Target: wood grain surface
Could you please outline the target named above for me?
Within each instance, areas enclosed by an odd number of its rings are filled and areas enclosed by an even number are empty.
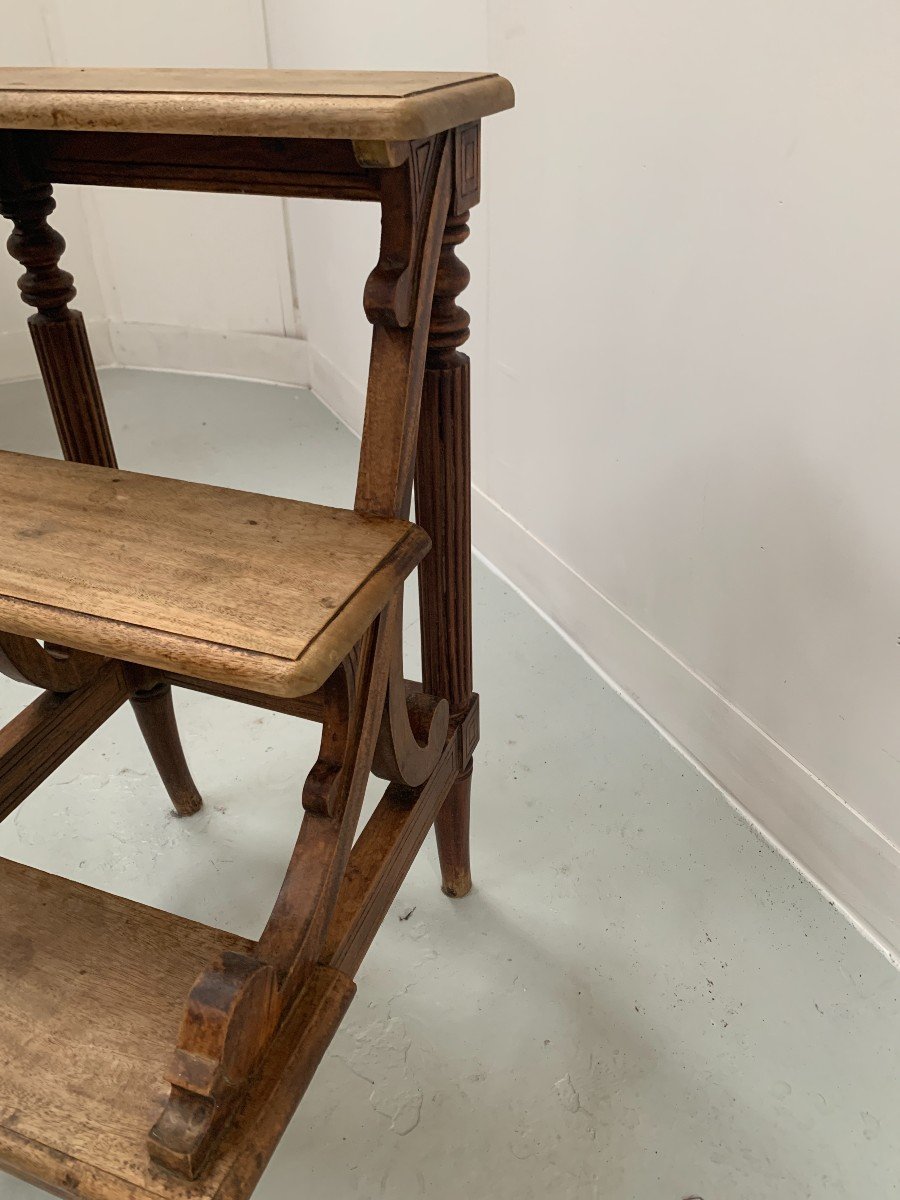
[[[252,943],[5,860],[0,867],[0,1052],[0,1128],[51,1145],[60,1152],[116,1174],[132,1163],[146,1163],[145,1136],[166,1098],[165,1075],[187,992],[201,968],[223,948],[245,953]]]
[[[202,967],[223,950],[246,954],[254,943],[6,860],[0,860],[0,903],[5,916],[0,929],[0,1158],[7,1170],[62,1195],[87,1200],[243,1200],[252,1190],[356,990],[350,978],[330,968],[316,969],[271,1049],[211,1171],[195,1184],[153,1167],[146,1154],[146,1133],[166,1099],[165,1075],[187,992]]]
[[[277,694],[300,694],[316,689],[345,656],[429,546],[427,537],[412,524],[272,497],[0,451],[0,628],[132,661]]]
[[[84,130],[395,140],[422,138],[511,107],[515,99],[510,83],[496,74],[445,72],[385,72],[147,68],[1,68],[0,73],[0,128],[15,128]]]

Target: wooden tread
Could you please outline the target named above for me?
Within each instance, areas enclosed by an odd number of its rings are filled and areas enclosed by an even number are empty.
[[[386,140],[420,139],[513,106],[514,96],[510,82],[495,74],[446,72],[382,72],[228,69],[139,68],[1,68],[0,73],[0,128],[14,128]]]
[[[413,524],[257,494],[0,451],[0,629],[112,657],[274,696],[302,696],[320,687],[428,550],[429,537]]]
[[[221,950],[252,953],[252,942],[0,858],[0,1164],[1,1168],[60,1195],[89,1200],[244,1200],[250,1194],[352,998],[355,986],[347,976],[329,968],[316,968],[273,1047],[209,1170],[193,1183],[153,1166],[147,1152],[147,1133],[161,1110],[169,1090],[165,1079],[187,994],[197,976]]]

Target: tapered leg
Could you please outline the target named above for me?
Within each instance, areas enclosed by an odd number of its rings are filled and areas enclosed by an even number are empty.
[[[132,693],[131,701],[139,726],[164,785],[174,807],[180,816],[192,815],[202,807],[202,800],[192,778],[185,759],[176,723],[170,684],[160,683],[148,690]]]
[[[470,454],[469,441],[470,360],[457,349],[468,337],[468,314],[456,304],[456,297],[467,285],[470,272],[456,257],[454,248],[468,236],[467,211],[449,217],[444,235],[431,319],[416,468],[416,518],[432,538],[432,549],[419,569],[419,586],[424,692],[448,699],[452,715],[465,711],[472,699]],[[469,853],[469,818],[472,765],[470,760],[452,788],[435,822],[444,893],[461,898],[472,888]]]
[[[24,302],[37,310],[28,323],[63,452],[67,460],[114,468],[117,462],[82,313],[68,307],[76,292],[72,275],[58,266],[66,241],[46,220],[56,207],[50,184],[30,181],[24,177],[0,179],[0,213],[12,220],[14,228],[7,243],[10,254],[26,268],[18,283]],[[142,732],[176,809],[183,814],[196,811],[201,801],[184,760],[168,687],[135,698],[134,706]]]
[[[451,898],[463,898],[472,888],[469,845],[470,813],[470,794],[473,763],[471,758],[438,813],[435,823],[435,829],[442,879],[442,891]]]

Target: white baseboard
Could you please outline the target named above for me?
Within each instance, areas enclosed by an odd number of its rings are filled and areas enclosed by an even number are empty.
[[[22,328],[0,333],[0,383],[39,377],[39,370],[31,338],[26,322],[27,312],[24,307]],[[113,361],[108,322],[104,319],[86,322],[96,365],[103,366],[111,365]]]
[[[359,438],[361,432],[365,401],[363,389],[352,381],[338,368],[314,347],[310,346],[310,386],[318,398]]]
[[[473,490],[473,535],[480,554],[566,637],[608,681],[724,792],[726,798],[885,954],[900,966],[900,852],[846,803],[726,699],[480,491]]]
[[[724,794],[725,798],[893,963],[900,966],[900,852],[845,802],[698,675],[572,569],[478,488],[473,488],[473,539],[478,556],[548,620],[609,684],[658,729],[661,734]],[[311,387],[327,406],[358,436],[363,399],[359,388],[313,349],[311,353]]]
[[[88,332],[95,362],[98,367],[115,365],[249,379],[299,386],[310,386],[309,345],[303,340],[266,334],[236,333],[174,326],[101,320],[88,321]],[[27,327],[0,335],[0,383],[36,377],[39,373]]]
[[[109,328],[113,359],[117,365],[249,379],[300,386],[309,386],[309,365],[308,344],[303,340],[267,334],[228,332],[174,326],[110,321]]]
[[[473,495],[474,540],[481,556],[559,630],[611,684],[722,790],[728,800],[894,962],[900,961],[900,852],[829,788],[660,643],[476,488]],[[113,364],[231,376],[312,387],[324,403],[358,436],[363,404],[361,389],[306,342],[268,335],[223,333],[174,327],[98,321],[88,324],[97,365]],[[26,329],[0,335],[0,380],[32,377],[38,372]]]

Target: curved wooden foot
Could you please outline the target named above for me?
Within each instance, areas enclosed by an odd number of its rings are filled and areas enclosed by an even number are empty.
[[[181,816],[193,815],[202,807],[202,799],[191,775],[185,759],[177,727],[170,685],[162,681],[149,689],[136,691],[131,695],[131,702],[141,731],[168,794],[177,813]]]
[[[470,812],[470,794],[473,765],[470,760],[451,789],[438,814],[435,823],[435,831],[442,877],[442,892],[452,898],[462,898],[472,890],[469,844]]]

